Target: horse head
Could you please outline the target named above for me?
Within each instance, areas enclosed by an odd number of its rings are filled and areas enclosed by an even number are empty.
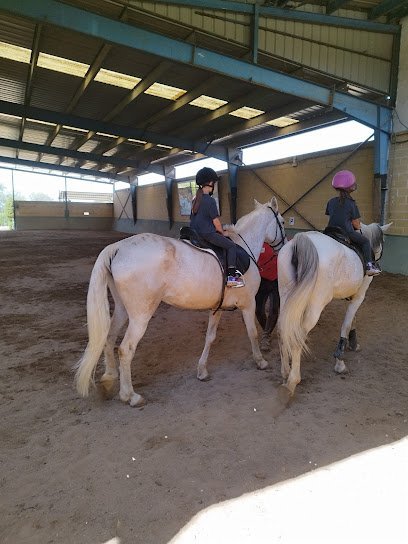
[[[384,234],[390,227],[393,223],[391,222],[385,225],[380,225],[377,223],[372,223],[368,225],[362,224],[361,227],[363,235],[369,238],[371,245],[372,249],[374,253],[375,260],[379,260],[382,256],[384,240]]]
[[[273,220],[268,221],[265,239],[266,242],[277,251],[287,242],[284,227],[284,220],[278,210],[278,203],[275,195],[270,201],[264,204],[259,203],[256,199],[254,199],[255,209],[257,210],[262,208],[267,210],[271,210],[273,214]]]

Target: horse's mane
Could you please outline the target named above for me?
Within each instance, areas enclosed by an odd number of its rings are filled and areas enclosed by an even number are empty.
[[[238,235],[240,230],[244,230],[248,223],[252,221],[253,216],[259,211],[260,207],[253,210],[239,219],[236,224],[232,224],[224,225],[224,230],[228,236],[233,237]]]

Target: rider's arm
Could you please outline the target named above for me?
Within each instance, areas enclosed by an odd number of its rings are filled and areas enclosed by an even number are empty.
[[[224,234],[222,225],[220,220],[219,217],[217,217],[212,220],[217,232],[222,235]]]
[[[352,222],[353,228],[356,230],[360,230],[361,228],[361,219],[359,218],[355,219],[353,219]]]

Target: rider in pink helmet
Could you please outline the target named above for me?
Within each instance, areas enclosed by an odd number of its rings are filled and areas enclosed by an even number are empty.
[[[379,274],[381,271],[373,262],[372,248],[370,242],[361,232],[361,224],[360,213],[355,200],[351,197],[351,193],[356,190],[357,186],[355,175],[350,170],[343,170],[336,173],[332,180],[332,185],[338,192],[339,195],[329,200],[326,207],[326,213],[329,217],[328,227],[339,227],[346,232],[350,239],[355,243],[361,247],[366,264],[366,275],[373,276]]]
[[[336,189],[340,189],[347,190],[356,185],[356,179],[354,174],[350,171],[346,170],[343,170],[336,173],[332,180],[332,186]]]

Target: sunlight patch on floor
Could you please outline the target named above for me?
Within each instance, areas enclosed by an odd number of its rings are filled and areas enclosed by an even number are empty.
[[[196,515],[168,544],[223,544],[232,542],[242,544],[297,544],[302,543],[329,544],[382,544],[386,542],[401,544],[408,543],[408,437],[398,442],[370,450],[295,478],[210,507]]]

